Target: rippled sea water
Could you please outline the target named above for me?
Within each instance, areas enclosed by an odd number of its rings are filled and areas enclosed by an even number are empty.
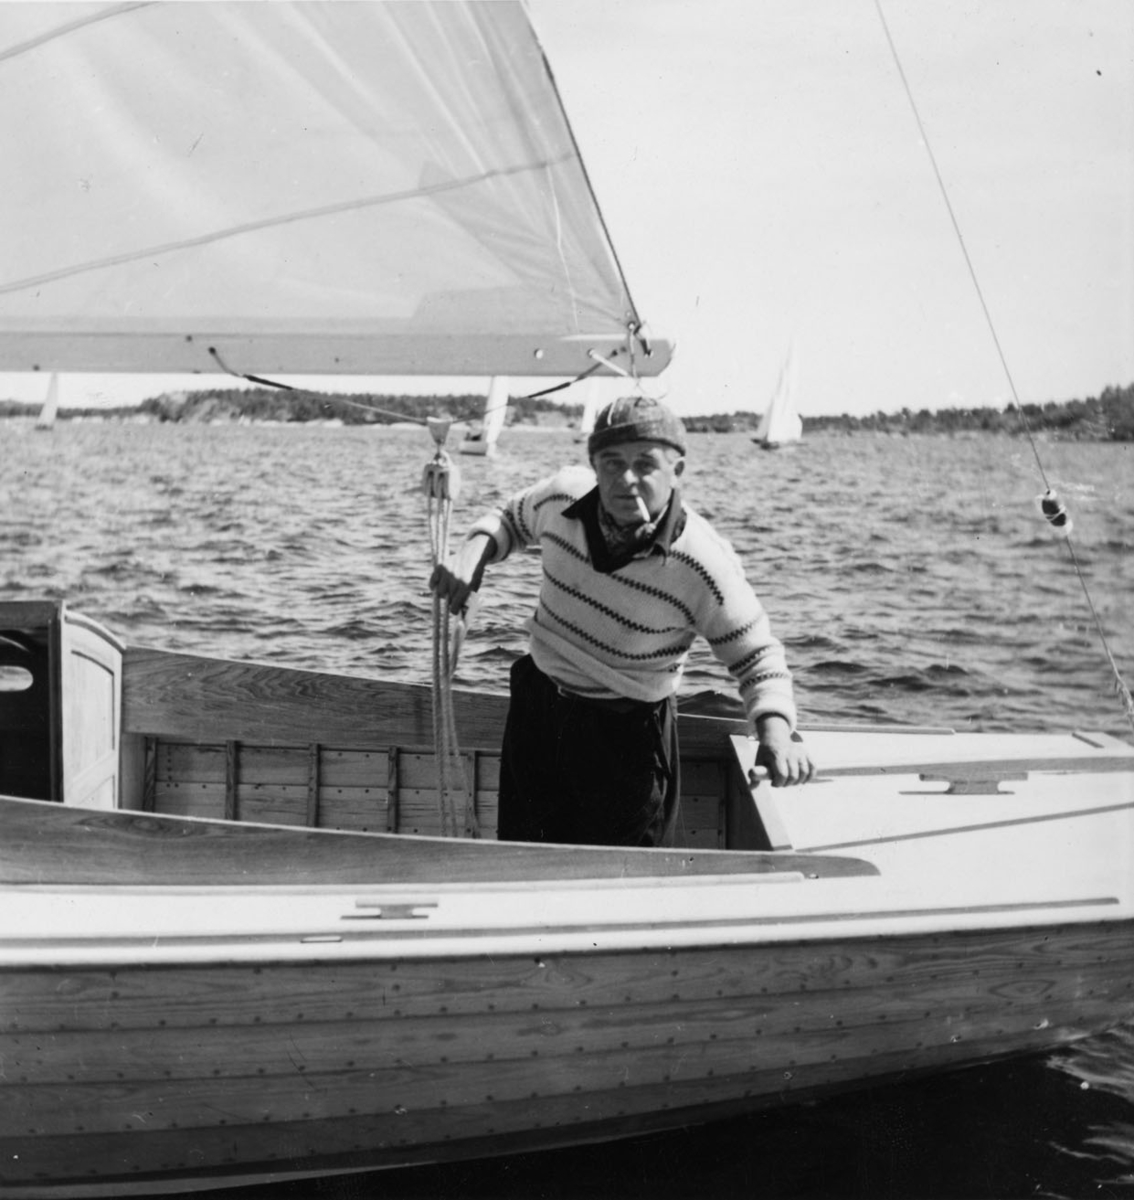
[[[1049,483],[1073,513],[1075,557],[1112,654],[1130,684],[1134,667],[1134,445],[1040,442],[1037,459],[1027,442],[1010,438],[818,437],[788,452],[762,453],[743,435],[693,435],[685,494],[734,544],[790,653],[803,720],[879,720],[993,731],[1098,729],[1131,739],[1088,601],[1066,548],[1039,516],[1035,499]],[[430,655],[429,543],[420,481],[432,445],[421,430],[300,426],[224,427],[60,422],[50,435],[13,421],[0,424],[0,598],[63,598],[131,642],[213,655],[428,683]],[[1134,1030],[1123,1029],[1054,1056],[1002,1064],[608,1146],[253,1190],[247,1198],[498,1197],[519,1198],[742,1196],[884,1197],[1134,1196]],[[522,624],[532,608],[539,560],[524,555],[491,571],[477,622],[462,654],[459,684],[505,692],[508,665],[524,648]],[[456,456],[462,480],[454,517],[456,536],[482,508],[582,452],[568,432],[508,430],[494,460]],[[691,657],[682,692],[729,691],[728,679],[701,644]]]

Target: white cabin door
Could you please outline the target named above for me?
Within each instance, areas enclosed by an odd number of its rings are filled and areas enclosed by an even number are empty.
[[[121,723],[121,682],[122,646],[105,630],[89,619],[64,611],[60,625],[61,691],[60,713],[62,729],[63,763],[63,799],[65,804],[104,809],[118,807]]]

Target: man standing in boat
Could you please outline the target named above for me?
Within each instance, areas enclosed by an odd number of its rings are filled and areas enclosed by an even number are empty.
[[[604,845],[648,846],[669,844],[677,817],[679,796],[676,694],[689,648],[699,633],[737,681],[746,712],[760,742],[757,760],[767,768],[774,786],[801,785],[814,773],[805,745],[791,737],[796,713],[785,655],[732,547],[683,502],[678,484],[685,467],[686,434],[678,417],[654,399],[638,396],[615,400],[598,415],[587,445],[592,469],[571,466],[527,488],[476,521],[451,564],[437,566],[429,585],[458,612],[480,584],[486,566],[530,544],[541,546],[543,573],[537,608],[528,623],[530,652],[512,665],[510,706],[502,748],[498,827],[500,839]]]

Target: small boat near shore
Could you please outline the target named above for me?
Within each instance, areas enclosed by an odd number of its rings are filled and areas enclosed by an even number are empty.
[[[119,1196],[438,1162],[612,1138],[697,1122],[891,1079],[1062,1046],[1134,1017],[1134,749],[1109,735],[968,734],[890,726],[804,729],[825,774],[807,789],[774,790],[754,772],[754,746],[739,720],[681,714],[683,824],[674,848],[647,850],[498,843],[493,836],[504,698],[454,693],[482,839],[442,839],[428,688],[132,647],[61,604],[0,604],[0,662],[9,688],[0,694],[0,1056],[0,1178],[5,1196]]]

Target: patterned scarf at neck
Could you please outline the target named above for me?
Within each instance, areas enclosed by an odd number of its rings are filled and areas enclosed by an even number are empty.
[[[648,548],[658,531],[658,521],[654,520],[647,523],[624,526],[617,523],[600,502],[597,506],[599,527],[609,552],[616,556],[631,556]]]

